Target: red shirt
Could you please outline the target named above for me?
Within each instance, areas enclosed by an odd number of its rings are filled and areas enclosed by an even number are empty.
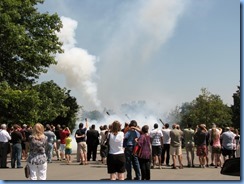
[[[67,130],[60,130],[60,139],[61,143],[60,141],[61,144],[65,144],[65,139],[70,132]]]

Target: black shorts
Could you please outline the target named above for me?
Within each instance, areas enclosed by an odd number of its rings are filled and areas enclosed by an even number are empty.
[[[161,145],[159,146],[152,146],[152,156],[161,156],[162,152],[162,148]]]
[[[115,155],[109,154],[107,158],[107,171],[109,174],[114,173],[124,173],[125,171],[125,164],[126,160],[125,158],[125,154],[119,154]]]
[[[229,156],[233,156],[233,150],[228,150],[224,148],[223,147],[221,151],[222,153],[222,154],[224,157],[228,155]]]

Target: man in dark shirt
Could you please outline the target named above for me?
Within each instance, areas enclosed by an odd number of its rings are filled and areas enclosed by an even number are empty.
[[[21,160],[22,148],[21,143],[23,139],[23,137],[20,131],[20,126],[16,124],[13,127],[14,130],[11,134],[12,150],[11,163],[11,167],[14,168],[15,168],[15,163],[17,160],[17,168],[24,168],[21,165]]]
[[[87,163],[87,149],[86,138],[86,134],[88,126],[88,122],[86,118],[85,120],[86,124],[84,128],[84,124],[82,123],[79,124],[79,129],[76,131],[75,136],[77,144],[77,154],[79,154],[80,160],[80,165],[86,165]]]
[[[97,148],[99,143],[99,133],[96,129],[95,131],[95,126],[94,123],[91,127],[91,129],[87,131],[87,142],[86,140],[88,149],[87,156],[87,160],[90,161],[91,157],[92,154],[92,160],[95,161],[96,161],[97,152]]]

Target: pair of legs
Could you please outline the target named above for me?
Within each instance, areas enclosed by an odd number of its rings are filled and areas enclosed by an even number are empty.
[[[176,156],[178,157],[179,167],[181,169],[183,169],[182,159],[182,155],[176,155],[172,155],[173,164],[173,168],[176,168]]]
[[[71,160],[71,154],[65,154],[66,159],[66,163],[69,164],[70,164]]]
[[[200,167],[205,167],[205,156],[199,156],[199,159]]]
[[[65,160],[65,146],[67,145],[63,144],[60,144],[60,155],[61,159],[60,157],[61,160]]]
[[[65,149],[65,153],[66,163],[69,164],[70,164],[71,160],[71,157],[72,149],[68,148]]]
[[[53,147],[54,145],[54,150],[56,154],[57,160],[60,160],[60,140],[58,140],[54,143]]]
[[[159,146],[152,146],[152,150],[153,160],[153,167],[154,169],[158,160],[159,168],[161,168],[161,161],[162,149],[161,145]]]
[[[133,155],[132,153],[133,151],[133,147],[126,147],[125,150],[125,155],[126,163],[125,165],[127,173],[127,180],[132,180],[132,165],[135,172],[135,180],[139,180],[141,179],[141,175],[139,162],[138,157]]]
[[[110,176],[110,180],[118,180],[116,179],[120,180],[124,180],[124,173],[111,173]]]
[[[80,164],[83,165],[87,165],[88,164],[87,159],[87,146],[86,142],[79,142],[78,145],[78,147],[80,155]]]
[[[163,148],[162,149],[161,161],[163,165],[165,160],[166,165],[169,166],[170,154],[170,144],[164,144]]]
[[[214,153],[215,165],[216,169],[219,165],[221,167],[222,166],[221,155],[220,153]]]
[[[186,144],[185,149],[186,149],[186,153],[187,157],[188,167],[192,166],[193,168],[194,166],[194,145],[192,144]]]
[[[177,155],[178,159],[180,169],[184,168],[183,167],[182,160],[182,151],[181,146],[176,147],[170,146],[170,153],[172,156],[173,164],[173,168],[176,168],[176,157]]]

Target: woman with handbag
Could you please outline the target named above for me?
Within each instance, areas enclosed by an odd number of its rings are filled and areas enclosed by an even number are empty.
[[[151,144],[150,137],[148,133],[149,127],[148,125],[144,125],[141,130],[141,135],[138,139],[137,141],[137,145],[140,147],[140,151],[137,156],[138,156],[139,161],[140,165],[141,175],[141,180],[150,180],[150,175],[151,157]]]
[[[30,179],[33,180],[46,180],[47,166],[47,157],[45,152],[47,145],[47,138],[44,134],[44,127],[42,124],[38,123],[34,125],[33,129],[32,134],[29,138],[30,150],[29,155],[27,161],[30,171]]]
[[[125,166],[125,158],[123,146],[124,133],[121,130],[121,126],[120,122],[116,121],[115,120],[112,124],[110,133],[108,135],[108,149],[107,166],[107,170],[110,175],[110,180],[116,180],[116,179],[120,180],[124,180]]]

